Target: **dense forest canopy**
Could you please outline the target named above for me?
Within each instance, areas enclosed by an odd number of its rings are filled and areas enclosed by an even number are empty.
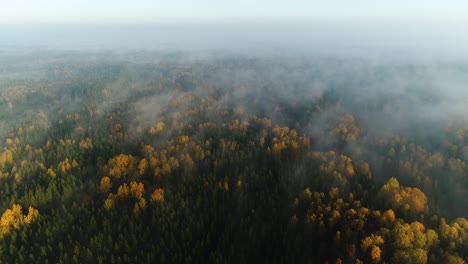
[[[0,263],[264,263],[465,263],[468,259],[468,123],[468,63],[451,61],[374,60],[340,56],[251,55],[241,54],[139,51],[104,52],[42,51],[0,53]]]

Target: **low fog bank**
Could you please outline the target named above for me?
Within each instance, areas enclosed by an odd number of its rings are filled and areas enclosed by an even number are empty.
[[[58,82],[63,86],[51,85],[59,93],[71,87],[76,90],[110,88],[115,98],[125,101],[133,90],[165,81],[182,89],[201,96],[217,93],[221,104],[234,105],[256,114],[267,115],[271,119],[287,123],[290,118],[283,110],[284,106],[293,106],[296,110],[302,108],[309,111],[312,105],[313,113],[301,118],[303,128],[311,123],[316,126],[319,119],[328,119],[332,116],[348,113],[358,116],[360,123],[371,131],[391,131],[397,133],[414,131],[414,126],[434,124],[433,129],[455,122],[467,122],[468,103],[468,60],[445,60],[414,58],[403,60],[394,60],[390,57],[365,58],[352,56],[324,54],[262,53],[246,53],[227,49],[214,51],[160,50],[135,50],[131,51],[100,49],[90,51],[17,48],[13,49],[0,49],[0,92],[7,95],[16,87],[26,90],[38,90],[37,82],[43,86]],[[73,108],[74,102],[64,101],[66,107]],[[9,101],[6,96],[1,101]]]

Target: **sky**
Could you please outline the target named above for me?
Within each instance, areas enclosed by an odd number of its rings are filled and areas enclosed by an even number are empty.
[[[396,20],[400,19],[423,20],[468,20],[468,1],[460,0],[394,0],[390,1],[362,0],[292,0],[288,1],[270,0],[238,0],[234,1],[222,0],[177,0],[171,1],[163,0],[33,0],[2,0],[0,4],[0,24],[69,23],[142,23],[232,20],[230,21],[287,20],[365,19],[383,19]]]
[[[462,0],[309,0],[178,0],[0,0],[0,47],[49,47],[69,49],[98,48],[146,49],[161,48],[205,49],[242,49],[250,52],[269,49],[294,51],[304,50],[323,51],[327,50],[372,54],[368,51],[378,49],[404,55],[418,53],[445,56],[452,54],[458,58],[461,54],[468,58],[468,1]]]

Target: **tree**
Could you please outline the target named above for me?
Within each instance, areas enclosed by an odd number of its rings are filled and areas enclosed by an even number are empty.
[[[23,216],[22,211],[22,206],[17,204],[13,204],[12,208],[5,211],[2,215],[0,219],[0,234],[5,235],[9,234],[13,229],[19,229],[22,225],[26,224],[30,224],[36,220],[39,216],[39,211],[30,206],[28,209],[28,214]]]
[[[427,198],[423,192],[417,188],[401,187],[398,182],[395,178],[391,178],[381,189],[379,194],[384,203],[391,208],[399,211],[404,213],[408,213],[415,214],[423,212],[427,209]]]
[[[136,170],[136,165],[137,161],[135,157],[131,155],[121,154],[113,158],[107,163],[106,170],[107,171],[109,176],[112,177],[119,179],[119,178],[130,179],[134,178],[135,175],[138,175],[138,172]]]
[[[164,200],[164,190],[160,188],[156,188],[153,192],[151,196],[151,201],[154,202],[163,202]]]
[[[144,184],[140,182],[141,183],[138,183],[134,181],[133,180],[130,184],[130,191],[133,197],[137,198],[138,199],[142,198],[144,191]]]
[[[142,158],[144,159],[141,159],[139,164],[138,167],[139,172],[140,176],[144,176],[148,171],[148,162],[146,158]]]
[[[100,189],[102,193],[109,193],[111,190],[112,185],[111,180],[109,177],[105,176],[101,179],[100,185]]]

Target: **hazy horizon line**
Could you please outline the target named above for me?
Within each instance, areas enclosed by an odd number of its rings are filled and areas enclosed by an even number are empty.
[[[13,25],[101,25],[146,25],[169,24],[184,24],[188,23],[201,24],[220,23],[235,24],[258,23],[260,24],[267,23],[342,23],[346,22],[359,23],[366,22],[389,23],[399,23],[397,24],[412,23],[468,23],[468,17],[451,17],[439,16],[425,17],[403,16],[387,16],[373,15],[371,16],[326,16],[304,17],[230,17],[205,18],[168,18],[154,19],[132,20],[117,20],[113,21],[109,20],[83,20],[53,21],[49,20],[41,21],[36,20],[26,21],[2,21],[0,18],[0,26]]]

